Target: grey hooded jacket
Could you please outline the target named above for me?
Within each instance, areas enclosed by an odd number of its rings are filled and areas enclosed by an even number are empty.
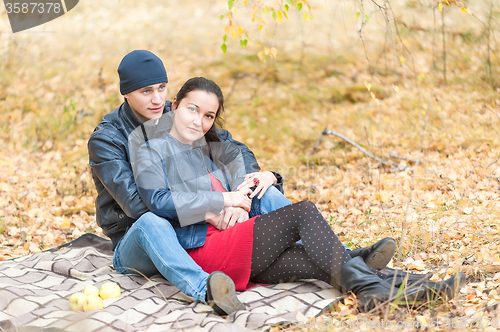
[[[243,181],[246,175],[244,162],[240,148],[236,144],[229,142],[212,142],[210,146],[212,154],[210,159],[208,151],[208,146],[203,137],[192,144],[183,144],[169,134],[173,121],[174,114],[170,111],[157,120],[145,123],[134,131],[129,137],[129,149],[131,156],[131,162],[140,196],[150,211],[169,220],[176,230],[179,242],[186,250],[204,245],[208,225],[205,221],[206,215],[218,215],[222,210],[224,202],[221,192],[212,191],[212,184],[209,173],[221,182],[224,188],[228,191],[235,190]]]
[[[136,185],[130,161],[128,139],[131,132],[143,124],[132,111],[126,101],[104,117],[101,122],[95,129],[88,142],[89,162],[93,178],[98,195],[95,202],[97,223],[103,230],[104,234],[112,240],[114,248],[130,226],[145,213],[149,210],[140,197]],[[221,141],[234,143],[240,148],[245,164],[246,173],[255,172],[261,170],[254,155],[245,145],[232,139],[231,135],[228,131],[217,129]],[[278,180],[276,187],[282,192],[283,179],[278,173],[274,173]],[[169,112],[171,103],[167,102],[163,113]]]

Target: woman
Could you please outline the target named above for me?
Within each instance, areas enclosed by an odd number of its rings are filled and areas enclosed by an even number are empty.
[[[254,283],[277,283],[295,279],[316,278],[356,294],[361,310],[370,310],[376,303],[389,300],[398,294],[398,288],[406,281],[396,278],[391,285],[367,266],[361,257],[351,258],[339,240],[313,203],[305,201],[286,206],[275,211],[240,222],[224,223],[224,215],[229,208],[250,211],[252,191],[245,184],[254,180],[246,175],[241,156],[237,147],[221,143],[215,131],[223,110],[223,96],[219,87],[212,81],[198,77],[187,81],[174,99],[171,112],[165,115],[152,125],[154,129],[147,142],[140,148],[134,168],[139,194],[150,211],[169,220],[174,226],[180,242],[195,262],[207,272],[222,271],[232,278],[238,291],[248,289]],[[465,279],[462,273],[445,281],[436,283],[425,280],[418,285],[404,290],[405,301],[419,301],[437,297],[452,298]],[[254,177],[267,181],[265,176]],[[260,180],[255,180],[254,185],[260,185]],[[302,244],[295,243],[302,239]]]

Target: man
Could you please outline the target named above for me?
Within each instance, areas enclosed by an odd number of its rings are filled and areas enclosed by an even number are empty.
[[[126,100],[120,106],[105,116],[94,131],[88,143],[89,155],[89,162],[98,194],[95,202],[97,222],[112,242],[114,251],[113,264],[119,273],[139,271],[147,275],[152,275],[158,272],[183,292],[196,300],[211,305],[218,314],[229,314],[234,311],[244,309],[244,305],[237,298],[232,280],[222,272],[206,273],[194,262],[179,243],[172,225],[165,219],[155,215],[149,211],[139,197],[131,166],[128,140],[130,133],[146,121],[160,118],[163,113],[170,111],[171,103],[167,100],[167,74],[162,62],[157,56],[148,51],[136,50],[126,55],[119,65],[120,91]],[[264,214],[291,203],[282,194],[283,178],[277,173],[273,173],[276,178],[275,184],[266,191],[262,197],[253,199],[250,215]],[[388,238],[358,252],[367,262],[373,262],[372,267],[383,268],[394,254],[395,241]],[[216,130],[222,142],[234,143],[241,149],[247,173],[256,172],[260,169],[253,153],[243,144],[232,139],[231,134],[225,130]],[[242,218],[234,215],[234,220]]]

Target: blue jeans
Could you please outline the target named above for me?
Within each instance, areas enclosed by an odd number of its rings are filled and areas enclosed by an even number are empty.
[[[142,274],[148,277],[159,272],[165,278],[187,295],[193,297],[196,301],[205,302],[208,273],[204,272],[191,258],[178,242],[176,233],[169,221],[152,213],[148,212],[139,218],[128,230],[125,235],[118,243],[114,251],[113,264],[118,273],[126,273]],[[249,216],[264,214],[290,204],[289,200],[274,187],[270,187],[261,199],[254,198]]]
[[[205,302],[208,274],[201,269],[181,246],[178,241],[176,233],[169,221],[152,213],[148,212],[140,217],[128,230],[124,236],[118,243],[114,251],[113,264],[118,273],[142,274],[148,277],[159,272],[165,278],[187,295],[193,297],[196,301]]]
[[[278,209],[292,204],[280,191],[273,186],[270,186],[266,192],[260,200],[255,197],[253,198],[252,203],[251,209],[248,216],[253,217],[259,215],[265,214]]]

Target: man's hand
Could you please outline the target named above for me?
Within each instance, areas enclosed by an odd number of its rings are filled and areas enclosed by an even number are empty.
[[[253,172],[255,173],[250,173],[245,176],[245,180],[237,187],[237,190],[242,190],[249,189],[255,186],[254,179],[258,179],[258,184],[253,192],[248,198],[253,199],[259,193],[258,199],[261,199],[269,187],[276,183],[277,183],[277,179],[272,172]]]

